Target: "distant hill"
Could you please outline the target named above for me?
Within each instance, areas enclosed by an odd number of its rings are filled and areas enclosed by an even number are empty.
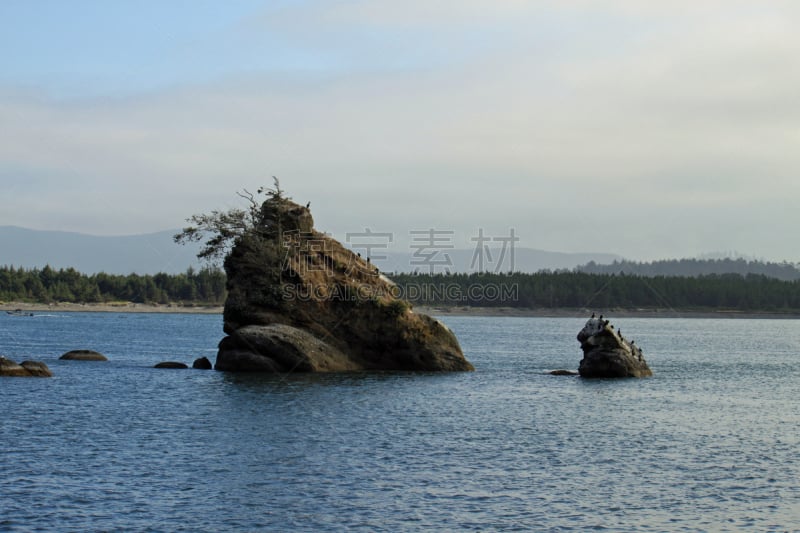
[[[180,230],[169,230],[148,234],[125,236],[96,236],[71,232],[34,230],[11,226],[0,226],[0,265],[30,268],[41,268],[48,264],[54,268],[73,268],[87,274],[102,272],[114,274],[129,274],[182,273],[189,267],[198,268],[203,266],[196,258],[199,245],[180,246],[174,243],[172,236]],[[502,255],[501,249],[490,249],[482,254],[483,264],[481,268],[473,249],[446,249],[438,251],[427,260],[423,257],[414,257],[415,251],[380,250],[375,252],[374,264],[385,272],[430,272],[431,265],[435,265],[434,272],[469,273],[478,271],[505,272],[511,270],[530,273],[545,270],[569,270],[592,261],[596,263],[609,263],[623,258],[614,254],[594,253],[565,253],[515,247],[512,267],[510,248]],[[376,259],[383,255],[386,259]]]
[[[48,264],[54,268],[74,268],[80,272],[88,274],[103,272],[114,274],[155,274],[161,272],[173,274],[185,272],[188,267],[199,268],[203,266],[196,258],[198,246],[182,246],[174,243],[172,237],[177,230],[130,236],[96,236],[70,232],[33,230],[12,226],[0,226],[0,265],[31,268],[41,268]]]
[[[482,272],[505,273],[509,271],[528,273],[533,273],[545,270],[572,270],[579,265],[592,261],[606,263],[622,259],[620,255],[601,253],[574,253],[554,252],[522,247],[515,247],[512,260],[510,247],[503,252],[501,248],[494,248],[477,255],[475,249],[447,249],[416,252],[410,249],[407,253],[394,250],[379,250],[374,252],[375,257],[385,256],[385,259],[374,259],[373,263],[384,272],[412,273],[416,271],[420,273],[430,273],[433,266],[433,273],[467,273]]]
[[[800,270],[796,264],[786,262],[780,263],[756,261],[740,258],[704,259],[688,259],[662,260],[650,262],[633,262],[625,260],[618,260],[608,264],[600,264],[596,262],[592,262],[579,266],[576,271],[595,274],[617,274],[621,273],[651,277],[658,276],[696,277],[703,275],[712,275],[737,274],[743,276],[750,274],[762,275],[785,281],[792,281],[800,279]]]

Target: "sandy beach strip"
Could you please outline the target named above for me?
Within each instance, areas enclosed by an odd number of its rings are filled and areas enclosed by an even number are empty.
[[[11,302],[1,302],[0,307],[0,312],[21,310],[23,312],[41,313],[48,312],[106,312],[129,313],[184,313],[207,314],[222,314],[223,306],[186,306],[178,304],[147,304],[128,302],[91,303],[89,304],[67,303],[62,302],[49,304],[43,303]]]
[[[800,312],[757,312],[726,309],[699,311],[661,308],[655,309],[624,309],[620,308],[604,309],[486,307],[452,306],[413,306],[413,312],[437,316],[529,317],[570,318],[586,318],[593,312],[615,318],[697,318],[800,319]],[[113,302],[98,304],[56,303],[0,302],[0,312],[19,310],[32,313],[57,312],[106,312],[129,313],[168,313],[223,314],[223,306],[213,306],[170,304],[147,304],[128,302]]]
[[[610,318],[711,318],[778,319],[800,319],[800,312],[791,313],[742,311],[728,309],[710,310],[686,310],[662,308],[652,309],[624,309],[620,308],[604,309],[542,308],[492,307],[482,307],[414,306],[413,311],[419,313],[438,316],[477,316],[500,317],[538,317],[561,318],[588,318],[592,312],[605,315]]]

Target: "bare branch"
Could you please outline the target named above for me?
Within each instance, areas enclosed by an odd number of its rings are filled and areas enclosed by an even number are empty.
[[[264,219],[263,206],[257,195],[264,195],[273,200],[282,201],[284,197],[277,178],[273,176],[274,188],[260,187],[255,195],[246,189],[235,193],[247,202],[247,209],[235,208],[225,211],[215,210],[207,214],[196,214],[186,220],[190,225],[182,229],[180,233],[173,236],[174,241],[179,244],[184,244],[205,241],[202,248],[198,254],[198,258],[210,260],[224,258],[233,246],[237,240],[248,234],[258,235],[272,225]]]

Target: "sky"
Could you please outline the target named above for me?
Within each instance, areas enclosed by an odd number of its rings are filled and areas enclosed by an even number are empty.
[[[181,227],[192,214],[242,206],[236,191],[255,191],[277,176],[284,191],[299,203],[311,202],[316,228],[342,240],[348,232],[391,232],[396,249],[412,246],[413,232],[434,229],[456,248],[469,248],[478,234],[503,239],[513,230],[520,246],[563,252],[609,252],[640,261],[732,251],[759,259],[800,261],[800,208],[800,3],[774,0],[529,0],[272,0],[157,0],[121,1],[1,0],[0,19],[0,225],[110,235],[146,233]]]

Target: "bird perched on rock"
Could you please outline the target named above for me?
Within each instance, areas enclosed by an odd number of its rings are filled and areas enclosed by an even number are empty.
[[[595,313],[593,312],[590,318],[593,318],[591,319],[595,318]]]

